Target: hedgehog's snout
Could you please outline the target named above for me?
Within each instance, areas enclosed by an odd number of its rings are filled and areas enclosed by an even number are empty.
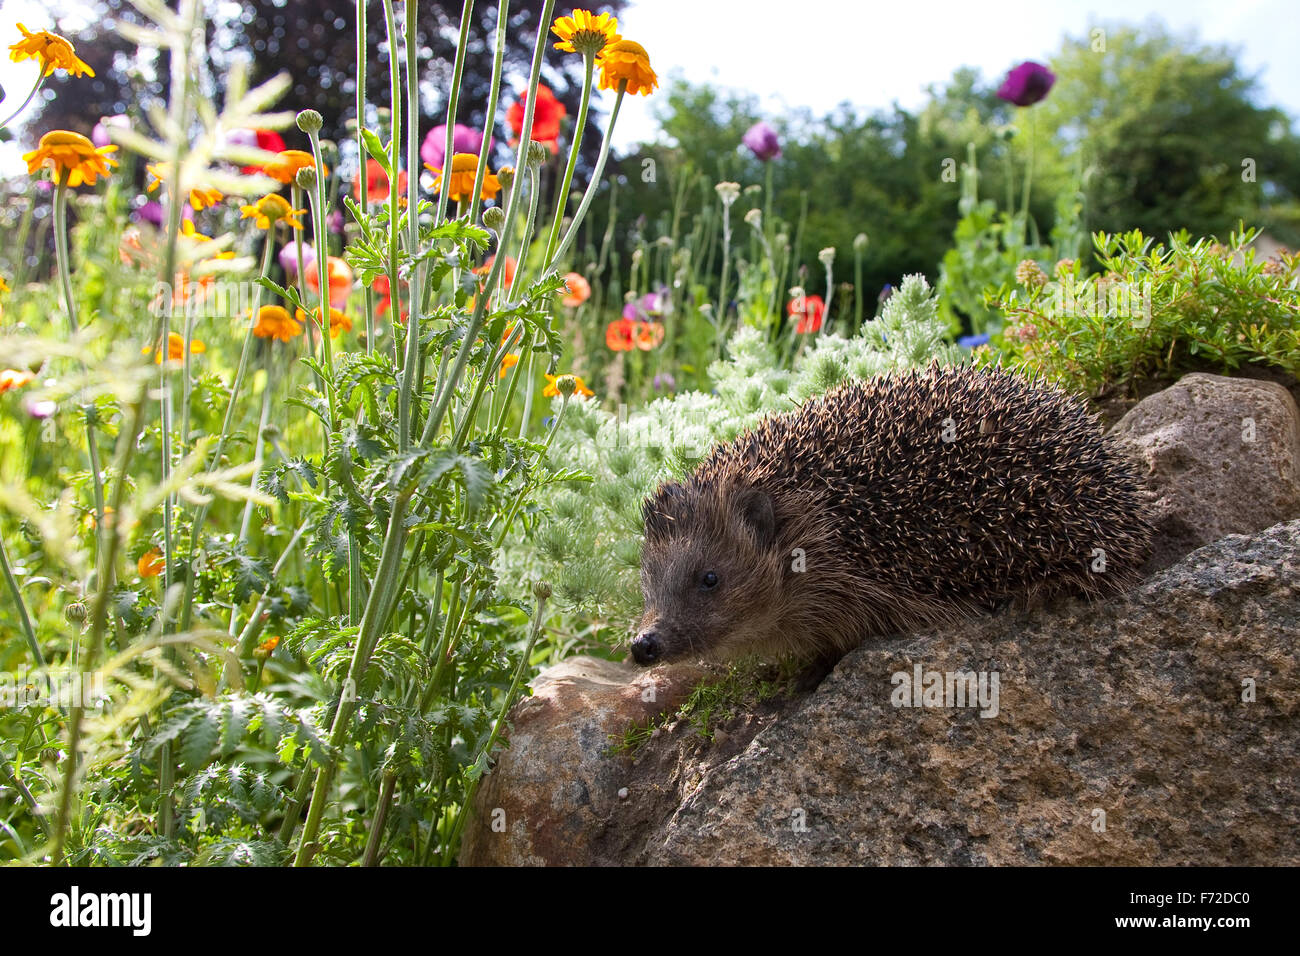
[[[653,664],[663,656],[663,644],[657,631],[652,627],[640,632],[631,642],[631,650],[634,660],[641,665]]]

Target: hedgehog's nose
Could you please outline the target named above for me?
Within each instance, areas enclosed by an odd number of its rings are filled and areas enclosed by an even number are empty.
[[[631,643],[631,649],[634,660],[639,664],[645,665],[653,663],[662,656],[663,650],[658,634],[653,630],[647,630],[640,633]]]

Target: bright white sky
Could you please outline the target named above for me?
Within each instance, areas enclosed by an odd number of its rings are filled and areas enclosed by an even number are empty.
[[[921,105],[927,84],[942,84],[959,65],[975,66],[992,80],[1023,59],[1044,59],[1057,49],[1063,34],[1080,35],[1097,22],[1140,22],[1155,16],[1177,31],[1196,30],[1201,41],[1237,46],[1243,68],[1260,76],[1265,99],[1300,117],[1300,21],[1295,0],[981,0],[930,0],[901,3],[824,0],[773,3],[757,0],[634,0],[619,23],[624,36],[644,44],[658,73],[754,91],[773,117],[791,106],[805,106],[824,114],[846,99],[864,109]],[[615,139],[619,147],[656,136],[655,96],[625,100]],[[13,23],[21,19],[30,30],[54,27],[45,5],[37,0],[3,0],[0,16],[0,50],[18,36]],[[0,82],[9,94],[0,112],[6,115],[29,90],[37,69],[29,60],[17,65],[0,55]],[[0,144],[0,175],[14,172],[20,150]]]

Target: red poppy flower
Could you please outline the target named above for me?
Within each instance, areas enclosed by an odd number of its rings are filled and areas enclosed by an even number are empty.
[[[819,295],[810,295],[790,300],[788,307],[788,311],[791,317],[798,317],[796,328],[797,333],[802,334],[821,330],[825,305],[824,300]]]
[[[369,159],[366,165],[366,192],[367,200],[371,202],[385,202],[389,196],[389,180],[382,166],[375,159]],[[399,203],[405,202],[408,179],[407,174],[405,170],[397,172],[397,187],[399,195]],[[361,184],[359,179],[355,184],[354,195],[359,201],[361,194]]]
[[[385,315],[391,305],[390,283],[387,275],[379,275],[373,281],[371,288],[380,295],[376,309],[377,315]],[[405,323],[408,313],[404,310],[400,313],[399,321]]]
[[[635,327],[637,323],[632,319],[621,318],[612,322],[607,326],[606,335],[606,343],[608,348],[614,351],[631,351],[635,346]]]
[[[568,113],[563,103],[559,101],[547,86],[538,84],[538,98],[534,112],[532,140],[548,145],[553,155],[558,152],[558,140],[562,121]],[[507,120],[516,138],[511,141],[511,145],[516,144],[522,131],[526,102],[526,90],[516,102],[510,106],[507,112]]]
[[[652,350],[662,342],[665,332],[663,324],[656,321],[642,321],[637,323],[635,345],[640,349],[646,351]]]
[[[261,149],[278,154],[286,149],[286,144],[282,137],[275,131],[266,129],[258,129],[251,131],[255,134],[256,146]],[[262,171],[261,165],[243,167],[241,171],[247,175]]]

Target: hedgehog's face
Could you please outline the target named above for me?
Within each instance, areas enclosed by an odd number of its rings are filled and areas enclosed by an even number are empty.
[[[692,655],[707,657],[727,656],[736,645],[755,636],[766,621],[768,604],[776,588],[780,564],[775,558],[775,521],[770,497],[759,491],[747,490],[728,496],[692,497],[679,485],[666,485],[645,506],[646,540],[642,555],[641,578],[645,610],[630,650],[637,663],[647,665]]]

